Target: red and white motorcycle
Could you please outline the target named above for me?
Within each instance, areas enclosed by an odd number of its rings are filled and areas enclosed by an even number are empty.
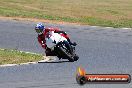
[[[69,44],[69,43],[65,37],[58,33],[56,33],[53,31],[51,32],[49,32],[48,37],[46,39],[46,43],[47,47],[51,49],[51,51],[53,51],[58,58],[61,59],[67,59],[71,62],[77,61],[79,59],[78,55],[75,54],[75,47]]]

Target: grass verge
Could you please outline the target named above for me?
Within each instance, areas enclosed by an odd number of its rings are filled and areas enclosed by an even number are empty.
[[[7,64],[17,64],[29,62],[35,62],[41,60],[42,60],[43,55],[39,54],[36,54],[28,53],[16,50],[2,49],[0,49],[0,65]]]
[[[32,18],[37,18],[47,20],[52,20],[68,22],[75,23],[90,25],[104,26],[115,27],[127,27],[132,28],[132,5],[131,7],[132,0],[0,0],[0,16],[13,17]]]

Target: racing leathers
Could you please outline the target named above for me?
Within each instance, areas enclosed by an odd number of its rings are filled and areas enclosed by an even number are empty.
[[[45,38],[46,39],[49,35],[48,36],[49,32],[54,31],[56,33],[61,33],[62,36],[66,38],[69,43],[69,44],[74,45],[76,45],[76,43],[71,43],[71,42],[68,35],[67,36],[66,32],[62,31],[58,28],[54,28],[48,27],[50,28],[45,28],[45,29],[42,34],[39,34],[38,37],[38,41],[45,50],[46,56],[55,56],[53,52],[48,48],[47,47]]]

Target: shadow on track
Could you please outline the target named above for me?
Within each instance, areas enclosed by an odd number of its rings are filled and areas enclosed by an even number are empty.
[[[37,62],[40,63],[68,63],[70,61],[52,61],[54,62],[50,61],[52,62]]]

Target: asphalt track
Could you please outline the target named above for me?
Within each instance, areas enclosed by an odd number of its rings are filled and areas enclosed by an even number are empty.
[[[71,40],[78,42],[77,53],[80,57],[80,59],[76,62],[70,62],[64,61],[64,60],[60,62],[57,60],[53,62],[47,63],[43,63],[27,65],[8,67],[1,67],[0,70],[0,88],[132,88],[132,83],[128,84],[87,84],[83,86],[81,86],[77,84],[75,79],[76,71],[77,67],[81,66],[85,69],[87,73],[120,73],[124,73],[132,75],[132,30],[122,29],[107,28],[99,27],[84,26],[74,25],[67,25],[49,24],[47,23],[44,25],[49,26],[58,27],[65,31],[70,35],[71,35]],[[36,36],[37,36],[34,30],[33,29],[36,23],[27,21],[26,22],[22,21],[8,20],[0,20],[0,48],[6,48],[15,49],[32,52],[39,53],[43,53],[44,51],[40,46],[37,41]]]

